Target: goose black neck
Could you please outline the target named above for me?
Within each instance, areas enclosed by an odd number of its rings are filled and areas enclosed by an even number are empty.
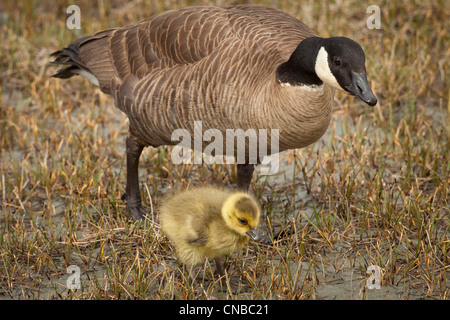
[[[276,71],[276,79],[282,83],[288,83],[291,85],[321,85],[323,82],[317,75],[315,71],[315,64],[318,52],[321,46],[323,38],[315,37],[311,37],[302,41],[295,50],[288,61],[279,65]]]

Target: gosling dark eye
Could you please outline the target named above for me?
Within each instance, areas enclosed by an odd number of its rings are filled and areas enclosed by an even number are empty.
[[[341,65],[341,63],[342,63],[340,58],[338,57],[334,57],[332,58],[333,64],[337,67]]]
[[[243,225],[247,225],[247,223],[248,223],[246,219],[239,219],[239,222]]]

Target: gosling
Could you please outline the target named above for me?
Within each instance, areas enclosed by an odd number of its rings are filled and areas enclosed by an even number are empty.
[[[254,198],[247,193],[210,187],[198,187],[177,194],[167,199],[160,208],[160,220],[163,231],[174,244],[177,258],[179,262],[190,269],[204,261],[205,257],[215,260],[216,268],[220,277],[225,276],[220,260],[221,256],[230,254],[247,246],[250,238],[258,240],[257,228],[260,218],[260,208]]]

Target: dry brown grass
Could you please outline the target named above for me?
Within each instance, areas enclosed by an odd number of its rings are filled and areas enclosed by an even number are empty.
[[[82,12],[82,30],[70,30],[65,27],[65,10],[72,1],[3,1],[0,5],[0,91],[0,298],[25,299],[210,299],[217,298],[240,299],[417,299],[421,298],[448,299],[450,293],[449,262],[449,189],[450,179],[449,148],[450,122],[448,63],[450,59],[449,38],[449,9],[447,1],[378,2],[382,15],[382,30],[366,29],[366,8],[373,3],[359,0],[320,4],[316,1],[297,1],[257,2],[275,6],[301,19],[323,36],[345,35],[361,43],[367,54],[368,75],[380,103],[374,108],[367,107],[353,98],[338,93],[332,124],[325,137],[311,147],[286,153],[284,171],[277,176],[255,178],[251,188],[264,207],[269,233],[277,238],[272,247],[253,244],[245,251],[227,260],[229,290],[221,293],[211,275],[213,267],[206,264],[204,279],[194,283],[187,281],[175,262],[171,243],[162,235],[157,225],[143,226],[130,222],[121,195],[124,191],[124,141],[127,131],[127,120],[113,105],[113,101],[80,77],[62,81],[49,77],[56,68],[49,66],[49,54],[85,34],[90,34],[105,28],[126,25],[171,8],[209,3],[205,1],[76,1]],[[176,166],[168,159],[170,148],[147,149],[141,160],[141,178],[144,202],[157,215],[159,202],[167,193],[182,189],[191,184],[235,184],[235,168],[231,166]],[[68,265],[80,266],[82,288],[73,292],[66,287]],[[367,290],[368,265],[378,265],[382,272],[381,290]],[[218,1],[221,6],[238,2]]]

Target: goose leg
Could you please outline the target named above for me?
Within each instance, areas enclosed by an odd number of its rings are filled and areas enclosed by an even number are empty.
[[[132,217],[135,220],[143,220],[147,214],[146,210],[142,207],[142,203],[140,193],[138,173],[139,159],[141,154],[144,147],[138,144],[130,138],[128,136],[126,139],[126,152],[127,172],[126,193],[122,197],[122,199],[127,201],[127,204]]]
[[[237,183],[238,189],[245,191],[248,191],[252,178],[255,167],[254,164],[237,164]]]
[[[255,166],[254,164],[237,164],[237,188],[243,191],[248,192],[249,186],[251,182]],[[263,231],[262,229],[267,229],[267,227],[264,227],[262,223],[260,223],[257,229],[257,233],[260,237],[253,239],[260,243],[266,244],[268,245],[272,243],[272,241],[268,235],[267,236],[267,231]]]

